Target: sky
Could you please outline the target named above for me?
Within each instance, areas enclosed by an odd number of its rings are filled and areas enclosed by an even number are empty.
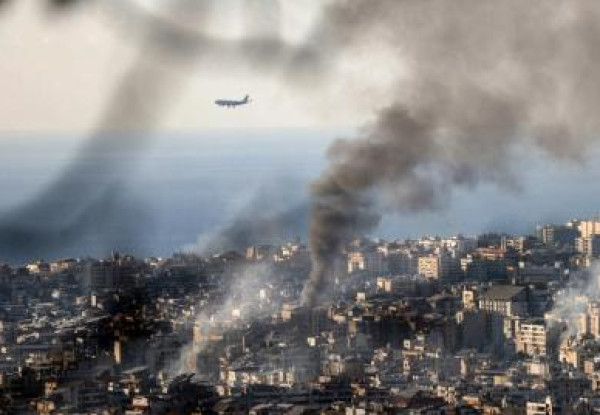
[[[135,166],[123,190],[143,222],[140,233],[145,244],[124,243],[121,248],[136,254],[165,256],[180,250],[204,250],[213,238],[241,217],[256,217],[274,214],[301,206],[306,210],[296,213],[297,221],[281,231],[288,239],[298,234],[305,242],[308,217],[308,186],[326,166],[326,150],[332,139],[343,132],[300,129],[271,131],[218,131],[190,134],[169,133],[161,134],[150,148],[131,161]],[[591,155],[587,164],[577,165],[549,161],[532,151],[527,159],[520,162],[523,185],[521,190],[508,192],[491,185],[480,186],[473,190],[461,190],[451,197],[445,210],[409,215],[388,214],[379,229],[370,236],[389,238],[415,237],[422,234],[431,235],[475,234],[482,231],[502,231],[532,233],[537,223],[562,223],[574,217],[585,217],[598,214],[598,194],[593,190],[600,179],[600,154]],[[0,214],[8,212],[31,199],[53,183],[77,153],[79,137],[58,133],[42,135],[22,134],[0,134],[3,150],[0,155]],[[46,256],[101,256],[107,254],[105,247],[97,248],[92,241],[78,246],[58,246]],[[264,240],[257,234],[257,242],[271,242],[268,235]],[[247,147],[247,140],[252,140],[253,146]]]
[[[310,202],[310,185],[327,166],[327,149],[337,137],[352,137],[373,119],[377,110],[397,99],[397,84],[407,70],[401,54],[390,55],[386,48],[349,47],[319,76],[320,82],[291,79],[295,63],[245,58],[244,53],[223,58],[213,52],[191,59],[156,53],[152,35],[136,23],[131,11],[178,20],[177,28],[232,43],[250,34],[265,37],[278,32],[291,49],[312,44],[311,31],[329,0],[321,2],[310,0],[217,0],[199,29],[196,20],[167,15],[170,0],[110,0],[86,3],[60,13],[48,9],[41,0],[25,0],[8,3],[0,12],[0,128],[0,217],[19,218],[18,213],[43,210],[46,189],[59,188],[75,170],[70,166],[95,158],[93,142],[99,133],[129,138],[128,132],[152,136],[137,147],[121,149],[116,140],[117,164],[131,166],[118,181],[120,203],[130,212],[113,218],[115,232],[126,228],[140,237],[123,240],[113,235],[103,244],[94,245],[94,237],[34,253],[47,256],[103,254],[111,243],[139,253],[167,255],[178,249],[204,249],[232,225],[251,217],[269,215],[295,218],[285,235],[298,233],[305,238]],[[476,233],[485,230],[528,232],[539,222],[563,222],[571,218],[596,214],[599,198],[591,189],[600,177],[600,152],[591,148],[581,161],[549,160],[534,148],[522,151],[512,168],[522,184],[512,189],[484,183],[469,189],[459,188],[444,201],[444,209],[413,214],[387,214],[372,236],[401,237],[429,234]],[[124,128],[118,115],[111,114],[111,108],[132,74],[159,81],[158,93],[152,84],[143,84],[116,109],[125,111],[156,94],[163,101],[156,113],[137,117]],[[213,105],[215,98],[240,98],[249,93],[255,101],[243,108],[228,110]],[[111,188],[117,183],[95,170],[85,179],[87,187]],[[148,76],[145,67],[158,68]],[[70,205],[60,206],[63,217]],[[130,229],[132,219],[140,223]],[[127,2],[133,9],[121,7]]]
[[[144,30],[129,24],[127,15],[122,12],[117,0],[90,3],[61,14],[49,13],[40,0],[24,0],[8,4],[0,18],[0,49],[4,52],[0,64],[0,83],[3,93],[0,99],[0,129],[6,131],[61,132],[80,132],[94,129],[119,82],[139,57]],[[184,86],[171,100],[160,121],[162,130],[190,131],[224,129],[270,128],[358,126],[365,120],[366,108],[373,109],[377,104],[377,99],[385,94],[385,75],[389,69],[383,66],[379,74],[358,65],[345,65],[341,62],[337,80],[317,93],[309,88],[290,86],[275,68],[252,69],[242,60],[222,61],[211,58],[192,62],[172,75],[174,82],[182,82]],[[293,44],[303,43],[324,4],[306,0],[287,2],[274,1],[282,7],[279,18],[264,12],[269,1],[255,2],[253,17],[245,23],[240,13],[253,1],[221,0],[207,2],[215,5],[202,31],[223,39],[237,39],[245,33],[279,24],[284,39]],[[212,105],[216,98],[242,98],[248,92],[254,99],[253,105],[233,115]],[[164,1],[127,0],[142,11],[159,13],[168,3]],[[362,94],[368,86],[371,90],[370,97]],[[361,78],[361,88],[357,87],[357,77]],[[352,96],[361,97],[350,104]]]

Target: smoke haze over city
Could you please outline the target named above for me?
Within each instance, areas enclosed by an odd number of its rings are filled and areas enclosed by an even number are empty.
[[[0,415],[124,414],[128,415],[215,414],[343,415],[408,414],[600,414],[600,117],[600,3],[591,1],[535,0],[320,0],[0,0],[0,361]]]
[[[474,15],[468,18],[460,11],[470,3],[448,10],[438,2],[428,2],[422,6],[414,7],[407,4],[382,1],[374,5],[367,2],[359,2],[351,5],[336,1],[318,8],[308,2],[298,2],[296,6],[282,5],[277,2],[249,2],[245,5],[238,1],[218,2],[204,2],[200,5],[193,2],[180,1],[168,6],[153,2],[144,4],[133,1],[120,6],[107,1],[106,7],[91,3],[86,5],[75,2],[51,3],[56,9],[6,2],[5,22],[7,35],[3,43],[13,55],[2,68],[8,79],[10,74],[16,74],[18,65],[26,65],[25,56],[15,46],[20,42],[29,46],[42,45],[32,59],[43,60],[49,64],[36,80],[34,71],[18,71],[18,83],[23,89],[17,94],[9,93],[16,83],[10,85],[4,99],[16,95],[19,100],[2,104],[7,110],[2,121],[3,128],[14,131],[26,130],[35,141],[40,140],[48,130],[45,142],[53,137],[64,135],[67,142],[78,141],[72,137],[86,138],[85,127],[97,129],[98,140],[92,139],[81,149],[92,157],[79,153],[70,153],[75,160],[46,196],[39,196],[45,203],[35,202],[35,191],[27,193],[26,188],[34,186],[25,184],[24,194],[30,194],[31,203],[27,208],[26,198],[17,196],[12,200],[22,200],[21,209],[8,214],[6,233],[13,241],[38,239],[38,244],[33,244],[28,253],[43,256],[57,240],[47,235],[54,233],[67,244],[73,230],[80,226],[96,234],[95,241],[101,244],[92,249],[109,250],[114,243],[129,247],[144,246],[144,239],[135,241],[131,236],[152,228],[152,216],[161,211],[159,206],[150,209],[153,213],[139,215],[141,203],[136,203],[133,193],[121,200],[123,194],[131,192],[121,189],[135,173],[137,158],[151,151],[152,136],[162,136],[161,147],[166,140],[169,129],[198,129],[200,135],[207,136],[211,128],[224,131],[231,127],[240,138],[244,133],[242,126],[266,130],[269,136],[281,136],[280,141],[303,148],[303,141],[313,148],[307,158],[315,167],[297,175],[293,169],[284,175],[297,184],[298,194],[296,203],[309,210],[309,192],[302,189],[326,167],[322,155],[327,146],[339,137],[352,137],[377,111],[394,103],[410,112],[427,104],[427,94],[446,94],[448,88],[441,84],[430,87],[424,84],[437,79],[455,80],[454,85],[478,89],[508,108],[512,101],[515,106],[513,120],[499,121],[499,111],[492,111],[488,121],[482,119],[479,110],[480,126],[463,132],[456,131],[457,139],[465,135],[472,135],[474,142],[491,142],[495,148],[482,153],[497,153],[500,148],[524,152],[526,147],[511,149],[514,134],[532,135],[531,131],[492,134],[490,124],[493,119],[502,124],[502,128],[514,129],[539,123],[531,117],[541,117],[544,111],[559,111],[563,101],[574,100],[573,92],[593,89],[595,76],[577,76],[568,68],[579,66],[581,72],[594,63],[592,59],[580,60],[568,46],[577,40],[583,49],[593,43],[594,33],[591,27],[587,30],[586,21],[594,16],[594,7],[590,5],[554,5],[535,2],[527,6],[508,4],[492,8],[482,5],[474,8]],[[259,98],[253,109],[243,114],[232,116],[215,111],[203,93],[229,93],[236,90],[231,83],[231,77],[238,79],[247,79],[246,83],[259,89]],[[445,206],[438,215],[443,215],[445,223],[461,223],[456,228],[476,231],[495,228],[508,229],[530,227],[534,224],[523,219],[518,225],[506,223],[501,211],[494,213],[496,206],[484,209],[489,217],[469,225],[461,220],[460,208],[456,215],[451,211],[453,203],[449,200],[432,201],[433,206]],[[503,183],[497,190],[484,188],[483,192],[491,192],[500,196],[518,190],[519,175],[492,172],[494,163],[483,163],[486,167],[478,173],[468,173],[466,166],[452,165],[458,177],[470,177],[465,183],[476,182],[490,173],[492,181]],[[99,209],[107,214],[106,221],[114,222],[122,209],[122,216],[135,215],[136,229],[121,228],[124,235],[114,235],[119,232],[116,225],[105,243],[100,243],[97,213],[88,212],[95,203],[105,207]],[[542,141],[542,146],[570,157],[574,155],[574,143],[579,143],[578,134],[567,134],[564,138]],[[561,124],[572,129],[575,121],[581,125],[586,141],[591,127],[582,117],[587,117],[584,109],[593,107],[582,92],[579,102],[581,110],[573,120],[563,112]],[[428,213],[423,213],[412,219],[400,220],[399,230],[404,236],[418,231],[429,233],[440,227],[418,226],[427,221]],[[572,88],[564,86],[562,94],[572,95],[559,96],[552,83],[561,78],[565,80],[578,78],[584,83]],[[188,235],[174,238],[177,242],[166,244],[171,249],[194,245],[195,241]],[[243,209],[238,200],[253,198],[249,193],[227,198],[233,202],[229,210],[242,214]],[[392,197],[384,196],[382,210],[388,210],[391,205],[399,203],[400,192],[391,191]],[[533,80],[529,87],[546,95],[537,97],[516,86],[527,79]],[[439,15],[448,11],[445,19],[420,25],[419,18],[428,15]],[[245,39],[256,39],[255,47],[246,48],[257,52],[236,52],[237,43],[243,48]],[[302,127],[311,126],[313,133],[304,134],[288,134],[290,126]],[[455,35],[446,39],[448,53],[434,48],[443,44],[438,37],[449,31]],[[355,56],[368,56],[373,64],[368,72],[363,69]],[[69,191],[75,187],[79,197],[66,205],[67,195],[56,191]],[[5,145],[30,138],[6,133]],[[532,21],[536,13],[549,17],[535,27],[524,23]],[[256,183],[256,189],[264,187],[277,188],[276,181],[266,177],[264,185]],[[334,157],[344,157],[345,151],[338,143],[330,153]],[[160,59],[169,61],[170,67],[162,65],[150,72],[145,69],[156,65],[155,58]],[[35,233],[35,227],[43,227],[46,219],[54,222],[47,232]],[[58,46],[65,41],[81,54],[70,54]],[[182,49],[182,53],[192,53],[190,58],[178,56],[176,52],[165,50],[165,46]],[[510,30],[504,30],[511,24],[523,29],[527,26],[527,32],[509,34]],[[487,40],[501,33],[506,34],[506,41],[495,44]],[[199,238],[206,241],[206,227],[199,222],[197,226]],[[373,37],[378,37],[380,48],[370,50],[366,48]],[[530,103],[541,103],[535,107],[514,96],[516,91],[528,97]],[[100,122],[94,122],[94,108],[102,110],[105,106],[105,116],[100,115]],[[320,84],[320,92],[309,91],[304,87],[311,82]],[[114,129],[137,130],[129,139],[130,132],[119,137]],[[485,69],[499,58],[503,65],[497,65],[496,73]],[[225,56],[210,50],[212,41],[216,48],[225,46]],[[220,218],[217,228],[226,229],[229,225],[225,216]],[[558,206],[548,212],[549,217],[562,217]],[[28,28],[25,38],[13,29],[18,26]],[[439,149],[449,154],[455,150],[442,142]],[[486,16],[495,15],[495,25],[485,25]],[[557,166],[568,175],[572,168],[559,162]],[[36,93],[36,85],[43,85],[48,92],[42,95]],[[265,154],[269,154],[270,143],[261,143],[259,139],[255,147],[264,145]],[[536,110],[523,125],[528,106]],[[548,34],[545,40],[532,35],[536,30]],[[422,177],[417,180],[422,191],[429,187]],[[272,157],[264,156],[268,163],[277,164],[278,154]],[[551,55],[541,53],[546,48],[555,48],[558,52]],[[59,95],[58,104],[44,105],[44,100],[53,100]],[[196,50],[197,44],[207,44],[206,53]],[[230,76],[215,68],[219,64],[225,65]],[[192,143],[177,143],[183,146],[200,147],[192,137]],[[202,29],[190,29],[191,22],[204,25]],[[63,210],[59,221],[52,214],[58,209]],[[189,222],[192,229],[197,218],[189,217],[184,220]],[[92,205],[84,207],[77,200],[87,200]],[[476,205],[481,197],[473,196],[471,206]],[[359,154],[365,154],[358,143],[354,147]],[[261,52],[261,42],[272,52]],[[461,93],[465,101],[460,106],[469,101],[468,94]],[[158,215],[164,218],[168,215],[166,208]],[[102,70],[109,62],[112,68],[107,72]],[[273,129],[278,124],[283,126],[280,133]],[[106,20],[113,22],[105,27],[99,25]],[[86,184],[87,177],[94,181],[92,187]],[[94,88],[85,87],[87,81],[93,82]],[[346,125],[342,128],[331,128],[332,124]],[[452,53],[460,53],[461,64]],[[146,76],[153,77],[154,81],[144,82]],[[116,11],[122,14],[120,19],[114,19]],[[488,51],[483,54],[483,44],[487,44]],[[187,17],[177,13],[186,9]],[[233,212],[227,217],[235,223]],[[539,57],[529,52],[538,49]],[[113,152],[122,153],[119,157],[112,157]],[[122,24],[129,19],[136,24]],[[145,27],[151,28],[152,34],[145,32]],[[541,130],[551,128],[542,123]],[[579,152],[578,157],[585,159],[585,154]],[[164,20],[156,19],[162,14],[166,16]],[[546,79],[546,85],[535,86]],[[426,144],[422,137],[416,143]],[[57,168],[55,178],[62,175]],[[206,145],[202,139],[202,148],[211,148]],[[19,205],[9,201],[6,206]],[[165,96],[160,88],[170,92]],[[226,168],[228,161],[224,160],[222,166]],[[174,182],[185,179],[173,177]],[[288,43],[289,53],[283,50]],[[321,137],[315,141],[310,135]],[[447,227],[448,232],[454,231],[453,227]],[[403,47],[394,49],[394,43]],[[7,183],[12,180],[6,173]],[[355,120],[348,126],[348,119]],[[26,159],[26,151],[20,156]],[[579,24],[579,29],[570,30]],[[570,61],[570,66],[561,65]],[[563,128],[557,125],[552,130]],[[105,175],[104,170],[113,170]],[[48,198],[56,201],[49,204]],[[115,202],[118,206],[109,209]],[[186,87],[178,90],[180,84]],[[36,210],[43,209],[43,215]],[[140,217],[147,217],[145,223]],[[520,44],[515,39],[523,39]],[[24,222],[20,230],[19,222]],[[446,96],[450,101],[453,95]],[[300,111],[293,109],[295,104]],[[541,159],[544,153],[538,153]],[[110,98],[111,91],[116,91]],[[79,129],[82,133],[74,134]],[[401,206],[400,211],[407,210]]]

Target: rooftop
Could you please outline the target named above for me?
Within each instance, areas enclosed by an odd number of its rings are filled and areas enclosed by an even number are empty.
[[[525,288],[525,287],[509,285],[494,285],[485,293],[481,297],[482,300],[509,300],[513,298],[522,292]]]

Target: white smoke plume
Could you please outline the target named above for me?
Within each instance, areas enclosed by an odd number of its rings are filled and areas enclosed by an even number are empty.
[[[230,279],[226,276],[227,281],[226,294],[222,302],[205,307],[199,306],[198,312],[195,318],[195,326],[205,335],[211,331],[228,330],[244,327],[255,320],[267,318],[275,305],[271,301],[267,293],[276,286],[277,276],[270,263],[261,262],[246,264],[233,272]],[[176,376],[183,373],[190,372],[193,367],[193,362],[198,353],[202,352],[209,342],[204,340],[183,346],[179,360],[173,363],[166,371],[170,376]]]
[[[547,315],[548,319],[551,323],[560,324],[564,330],[562,334],[563,338],[582,335],[580,322],[583,315],[588,309],[588,304],[600,301],[600,262],[593,262],[589,269],[578,272],[571,276],[569,284],[555,294],[552,308]]]

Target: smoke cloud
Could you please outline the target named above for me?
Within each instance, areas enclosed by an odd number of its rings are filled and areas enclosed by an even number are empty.
[[[194,323],[204,334],[216,328],[216,326],[223,325],[225,331],[243,327],[254,321],[266,318],[269,314],[278,309],[279,305],[268,298],[261,298],[261,290],[268,291],[277,285],[279,278],[272,265],[265,263],[248,263],[240,266],[227,277],[228,281],[224,296],[219,303],[205,306],[198,305],[199,309],[194,319]],[[179,359],[171,363],[166,372],[171,376],[176,376],[191,371],[190,363],[198,354],[208,346],[205,340],[199,343],[186,345],[182,350]]]
[[[587,310],[590,303],[597,302],[600,298],[600,264],[596,262],[588,269],[571,275],[569,284],[554,295],[552,308],[547,315],[549,321],[553,323],[558,324],[560,328],[565,330],[561,333],[561,341],[570,337],[585,334],[580,332],[581,327],[578,323],[581,317]]]
[[[570,2],[546,0],[496,2],[476,0],[449,2],[438,0],[333,0],[326,3],[324,14],[305,43],[295,46],[284,41],[276,23],[270,31],[254,26],[240,40],[215,37],[202,30],[214,2],[181,0],[169,2],[161,14],[140,11],[137,2],[108,1],[119,13],[112,21],[127,39],[140,42],[139,58],[130,68],[76,162],[49,190],[8,216],[0,225],[0,251],[28,256],[43,253],[52,244],[76,244],[89,229],[86,224],[93,223],[96,229],[111,221],[109,208],[90,215],[93,207],[118,198],[117,188],[133,168],[123,155],[134,156],[151,141],[151,134],[167,111],[167,105],[183,84],[183,75],[192,63],[218,67],[241,64],[257,70],[282,76],[291,83],[312,88],[335,80],[331,73],[340,59],[366,60],[374,48],[403,63],[405,70],[392,76],[393,102],[382,102],[373,122],[355,138],[338,140],[329,151],[330,166],[312,188],[313,205],[309,232],[314,268],[303,294],[303,303],[310,305],[319,301],[317,294],[327,286],[332,261],[351,237],[372,230],[386,211],[412,212],[443,207],[455,186],[474,186],[485,180],[510,189],[518,188],[519,174],[512,169],[511,159],[532,142],[555,158],[570,159],[583,158],[586,146],[596,138],[600,125],[596,112],[600,105],[600,80],[597,76],[600,5],[593,1]],[[114,129],[140,132],[119,137],[103,133]],[[275,14],[268,19],[278,23],[278,2],[265,5]],[[249,21],[253,21],[251,9],[245,10]],[[95,184],[85,179],[94,176]]]
[[[585,147],[597,137],[600,125],[596,112],[600,104],[600,77],[595,73],[600,57],[596,44],[600,39],[600,27],[596,24],[600,11],[600,4],[589,2],[536,1],[529,2],[429,1],[335,1],[328,9],[319,33],[325,40],[321,43],[335,54],[367,45],[387,48],[390,54],[401,58],[408,70],[394,82],[395,101],[379,111],[375,120],[352,140],[339,140],[330,150],[331,165],[311,189],[314,200],[310,229],[310,241],[313,258],[313,271],[303,293],[303,302],[309,306],[319,302],[330,277],[332,260],[351,237],[371,230],[379,223],[380,213],[387,211],[412,212],[443,207],[456,186],[474,186],[483,181],[495,183],[508,189],[518,188],[518,173],[512,170],[511,160],[531,142],[552,156],[563,159],[583,158]]]
[[[0,252],[10,258],[23,258],[45,254],[57,245],[68,246],[87,237],[105,226],[109,226],[123,212],[110,208],[121,199],[122,184],[126,181],[138,153],[149,144],[152,131],[157,125],[169,99],[177,90],[179,83],[177,78],[160,64],[162,55],[153,47],[153,40],[150,35],[141,49],[137,60],[124,76],[99,122],[96,131],[92,133],[69,168],[47,189],[33,200],[5,216],[0,224]],[[112,238],[104,242],[107,249],[116,241]],[[99,211],[97,206],[105,206]]]
[[[254,245],[273,245],[285,243],[295,238],[306,238],[306,231],[308,227],[310,211],[310,204],[304,195],[305,184],[292,179],[288,179],[279,175],[276,181],[270,182],[264,179],[259,188],[251,192],[248,199],[240,206],[232,216],[224,221],[225,226],[210,231],[200,236],[194,245],[185,247],[184,250],[205,254],[214,254],[229,250],[239,250],[243,251],[248,247]]]
[[[132,173],[138,154],[152,143],[152,136],[185,82],[191,64],[216,65],[231,65],[245,63],[258,68],[279,68],[312,56],[307,48],[297,48],[283,42],[276,32],[256,33],[250,28],[248,35],[238,40],[232,40],[209,35],[202,30],[205,23],[209,21],[214,3],[210,1],[177,0],[167,3],[161,13],[153,13],[134,1],[126,2],[119,1],[105,2],[112,25],[129,41],[138,47],[137,58],[125,74],[102,114],[96,127],[73,162],[53,184],[37,197],[4,216],[0,222],[0,254],[5,258],[17,260],[46,255],[57,246],[67,247],[76,245],[93,234],[98,236],[100,246],[108,250],[115,247],[120,239],[99,231],[114,224],[118,220],[126,223],[135,221],[143,209],[138,206],[129,206],[130,218],[121,218],[126,212],[114,207],[122,205],[122,185]],[[45,3],[54,13],[70,9],[81,2],[58,0]],[[254,6],[245,11],[250,17],[257,15]]]
[[[72,7],[78,4],[82,3],[82,1],[80,0],[51,0],[49,3],[50,7],[56,8],[60,10],[62,10],[69,7]]]
[[[258,211],[251,213],[246,210],[225,227],[219,230],[215,234],[199,239],[198,244],[188,248],[195,252],[208,253],[216,253],[231,249],[242,250],[253,245],[268,244],[273,245],[286,242],[296,237],[302,237],[308,225],[308,216],[309,208],[307,204],[302,203],[276,212],[262,213]]]

